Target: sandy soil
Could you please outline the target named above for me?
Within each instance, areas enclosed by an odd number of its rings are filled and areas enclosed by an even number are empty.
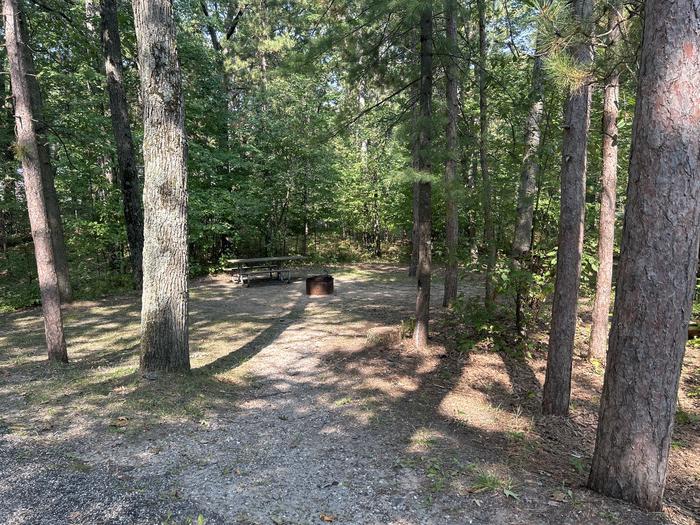
[[[601,366],[576,360],[572,415],[568,420],[537,415],[545,362],[543,335],[534,333],[526,359],[490,348],[490,341],[478,341],[471,352],[457,351],[461,326],[441,309],[441,283],[433,287],[433,343],[429,351],[418,352],[400,334],[401,321],[410,318],[415,290],[401,269],[383,266],[356,266],[336,270],[336,295],[323,298],[305,297],[301,280],[288,285],[259,283],[243,289],[222,277],[195,282],[191,294],[191,354],[194,371],[190,376],[147,380],[137,376],[139,304],[135,295],[66,307],[66,323],[71,364],[66,367],[45,364],[40,313],[35,309],[0,316],[0,522],[11,524],[115,523],[346,524],[462,524],[697,523],[700,512],[700,453],[698,449],[700,362],[697,349],[689,348],[680,397],[682,412],[674,439],[665,513],[651,514],[584,489],[595,432],[596,406],[602,380]],[[461,291],[468,296],[482,293],[477,278],[464,280]],[[580,338],[585,339],[585,304]]]

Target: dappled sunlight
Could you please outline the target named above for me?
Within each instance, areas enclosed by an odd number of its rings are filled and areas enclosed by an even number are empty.
[[[548,509],[547,494],[563,483],[580,484],[580,476],[570,463],[585,458],[591,444],[582,438],[580,450],[562,449],[559,430],[537,415],[543,366],[539,357],[525,361],[490,351],[467,354],[451,351],[439,335],[428,350],[419,351],[400,333],[400,322],[411,316],[414,285],[397,274],[397,285],[376,284],[365,267],[366,279],[339,277],[336,296],[311,300],[302,294],[302,283],[244,288],[227,281],[211,280],[193,285],[191,303],[191,374],[153,381],[141,379],[138,372],[138,306],[131,296],[96,303],[93,310],[84,305],[66,307],[71,363],[66,367],[47,367],[43,350],[3,332],[13,343],[0,359],[2,419],[12,443],[38,447],[72,447],[75,455],[66,468],[89,470],[114,465],[115,470],[144,481],[154,476],[218,513],[231,516],[262,498],[309,497],[308,504],[326,509],[335,492],[352,494],[370,506],[377,496],[385,507],[398,509],[383,522],[422,524],[423,509],[433,508],[446,515],[465,513],[490,519],[509,509],[530,523],[535,515],[517,506],[515,496],[528,498],[533,508]],[[593,401],[576,390],[572,424],[564,430],[566,440],[580,433]],[[17,327],[24,335],[41,338],[36,309],[0,319]],[[595,396],[601,379],[595,372],[575,372],[575,379]],[[591,498],[589,494],[577,491],[577,499]],[[437,284],[433,294],[438,302],[441,290]],[[574,504],[557,502],[570,512]]]

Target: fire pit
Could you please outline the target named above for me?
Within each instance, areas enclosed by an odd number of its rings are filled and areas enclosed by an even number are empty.
[[[333,294],[334,288],[334,278],[330,275],[317,275],[306,278],[306,294],[312,296],[328,295]]]

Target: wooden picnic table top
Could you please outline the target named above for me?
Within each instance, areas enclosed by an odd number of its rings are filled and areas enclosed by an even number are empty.
[[[248,258],[228,259],[227,262],[231,264],[247,264],[280,262],[284,262],[302,260],[306,258],[305,256],[298,256],[284,256],[270,257],[252,258]]]

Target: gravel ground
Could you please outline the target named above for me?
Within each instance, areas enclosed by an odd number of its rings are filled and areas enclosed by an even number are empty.
[[[566,487],[544,471],[520,468],[504,452],[505,432],[443,417],[449,385],[459,381],[445,372],[459,366],[438,342],[427,352],[417,352],[395,335],[400,320],[410,317],[414,284],[392,269],[378,268],[338,274],[334,297],[307,298],[301,284],[239,287],[222,279],[200,282],[192,291],[192,357],[196,382],[186,402],[201,400],[201,410],[184,414],[165,411],[167,398],[183,387],[177,381],[134,379],[139,306],[133,297],[73,305],[68,309],[69,345],[77,368],[93,375],[52,386],[58,372],[42,373],[39,311],[32,310],[8,316],[0,327],[9,332],[0,341],[4,354],[0,365],[0,431],[0,524],[192,523],[223,524],[491,524],[672,523],[668,515],[654,515],[593,494],[578,486]],[[130,409],[129,397],[156,390],[164,397],[149,400],[151,409]],[[480,287],[474,282],[463,287],[466,294],[480,294]],[[117,339],[99,340],[104,330],[120,333]],[[441,289],[435,284],[432,304],[441,304]],[[501,409],[484,405],[483,412]],[[33,386],[47,395],[40,399]]]

